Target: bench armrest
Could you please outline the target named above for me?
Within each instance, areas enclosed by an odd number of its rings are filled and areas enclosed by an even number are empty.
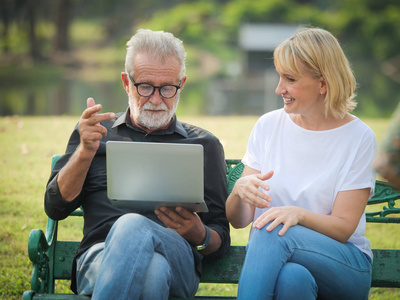
[[[46,234],[41,229],[33,229],[30,233],[28,243],[28,252],[29,258],[33,264],[33,267],[31,281],[31,290],[32,290],[38,293],[46,293],[50,291],[54,288],[51,264],[49,257],[49,251],[54,251],[53,242],[56,238],[58,222],[49,218],[47,223]]]
[[[42,230],[38,229],[32,229],[30,233],[28,243],[28,249],[29,259],[34,263],[39,261],[41,257],[41,255],[47,251],[49,247],[49,245],[46,239],[46,237]]]

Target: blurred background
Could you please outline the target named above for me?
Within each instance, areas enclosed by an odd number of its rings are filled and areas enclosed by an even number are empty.
[[[245,152],[247,138],[258,116],[282,106],[282,100],[274,94],[278,78],[273,66],[272,51],[280,42],[293,34],[299,26],[312,26],[325,28],[337,37],[352,65],[358,82],[357,99],[359,104],[354,114],[367,121],[376,134],[378,143],[388,131],[389,119],[400,101],[400,0],[140,0],[0,0],[0,170],[0,271],[0,299],[20,299],[23,291],[28,290],[32,265],[28,259],[27,246],[29,231],[33,228],[46,228],[46,217],[43,211],[43,190],[49,176],[51,155],[62,153],[71,131],[86,106],[86,99],[91,96],[104,107],[103,111],[123,112],[129,103],[120,78],[124,70],[126,43],[139,28],[169,31],[182,40],[188,53],[187,62],[187,79],[178,108],[179,119],[208,129],[221,139],[227,158],[241,158]],[[367,228],[368,235],[374,248],[399,249],[398,225],[376,224]],[[81,240],[82,220],[63,220],[59,238],[66,240]],[[200,295],[236,295],[236,287],[212,285],[200,289]],[[399,289],[382,289],[372,288],[369,299],[400,299]],[[248,229],[232,230],[232,244],[243,245],[247,243]],[[69,292],[68,282],[57,282],[57,292]]]
[[[19,115],[80,115],[86,105],[86,99],[90,96],[103,105],[105,111],[123,112],[127,105],[127,98],[119,77],[124,68],[126,43],[139,27],[168,31],[183,40],[187,53],[188,80],[181,98],[178,114],[191,115],[260,115],[265,112],[282,106],[281,101],[274,93],[278,78],[273,66],[272,51],[280,42],[294,33],[298,26],[316,26],[329,30],[338,38],[354,69],[358,82],[357,100],[359,104],[355,114],[361,117],[376,118],[388,118],[400,100],[400,2],[396,0],[204,0],[197,1],[159,0],[134,1],[120,0],[0,0],[0,116]]]

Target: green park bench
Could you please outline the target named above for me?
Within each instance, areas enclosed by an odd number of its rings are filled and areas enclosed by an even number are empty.
[[[34,299],[89,299],[89,297],[70,294],[55,293],[55,280],[70,280],[73,257],[79,245],[79,241],[61,241],[57,239],[58,222],[48,218],[45,234],[41,229],[33,229],[30,233],[28,245],[29,257],[33,264],[33,268],[31,280],[31,290],[23,292],[23,300]],[[245,246],[231,246],[222,260],[203,260],[203,271],[201,282],[206,283],[237,284],[245,256]],[[372,278],[372,287],[400,287],[400,249],[373,249],[374,256]],[[378,205],[379,211],[367,213],[367,222],[378,223],[400,223],[400,208],[395,207],[397,201],[400,197],[400,192],[396,190],[388,182],[376,181],[375,196],[369,200],[368,205]],[[241,175],[244,165],[238,160],[228,159],[227,164],[228,191],[231,191],[235,182]],[[216,296],[200,296],[195,299],[236,299],[236,297],[225,297],[214,295]],[[82,210],[76,210],[70,216],[83,216]],[[54,155],[52,162],[52,167],[60,156]]]

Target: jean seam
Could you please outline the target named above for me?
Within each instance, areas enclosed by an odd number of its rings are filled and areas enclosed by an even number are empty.
[[[150,234],[150,233],[147,229],[147,232],[144,237],[141,244],[140,245],[140,249],[139,254],[137,257],[135,264],[132,268],[131,273],[132,275],[136,270],[137,264],[142,260],[138,259],[141,257],[143,250],[143,246],[145,243],[145,242]],[[130,275],[131,281],[126,286],[124,293],[124,299],[126,299],[126,297],[128,294],[129,286],[130,288],[133,282],[134,276],[133,274],[131,277]]]
[[[371,269],[358,269],[352,266],[334,258],[320,252],[311,250],[307,250],[295,247],[292,249],[295,250],[312,253],[322,256],[331,260],[337,263],[349,268],[358,272],[369,273],[371,272]]]

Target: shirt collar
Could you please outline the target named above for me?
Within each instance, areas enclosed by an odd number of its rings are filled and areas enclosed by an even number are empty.
[[[152,135],[163,135],[172,134],[176,132],[185,138],[188,138],[188,135],[182,124],[182,123],[177,120],[176,114],[175,114],[172,122],[169,126],[168,128],[160,130],[150,133]],[[120,115],[114,123],[112,127],[113,128],[117,127],[123,124],[137,131],[144,132],[145,134],[145,131],[138,127],[132,124],[130,117],[130,108],[128,107],[124,113]]]

